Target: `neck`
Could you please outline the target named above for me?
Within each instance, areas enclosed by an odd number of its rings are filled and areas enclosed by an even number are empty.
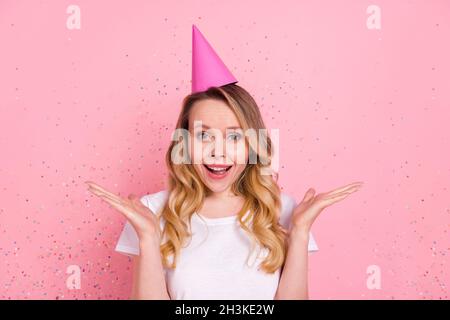
[[[227,199],[239,197],[232,192],[231,188],[229,188],[225,190],[220,192],[211,192],[208,198],[221,199]]]

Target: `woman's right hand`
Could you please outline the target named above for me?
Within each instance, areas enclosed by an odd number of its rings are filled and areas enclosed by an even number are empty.
[[[127,198],[123,198],[101,187],[95,183],[90,181],[84,182],[89,185],[88,190],[108,203],[122,213],[128,220],[134,228],[138,236],[140,241],[149,239],[150,240],[156,240],[159,244],[161,233],[157,217],[148,207],[144,206],[140,200],[140,198],[132,194],[130,194]]]

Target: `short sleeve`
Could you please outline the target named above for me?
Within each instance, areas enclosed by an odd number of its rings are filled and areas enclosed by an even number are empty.
[[[127,220],[116,244],[115,251],[128,255],[139,255],[139,239],[137,234],[134,228],[128,220]],[[157,214],[162,208],[165,203],[167,197],[167,193],[166,189],[161,191],[153,194],[145,195],[139,200],[154,213]],[[164,226],[165,225],[161,219],[160,224],[161,231]]]
[[[285,193],[281,193],[281,200],[282,204],[281,208],[280,223],[285,229],[289,230],[292,214],[293,211],[297,205],[297,203],[293,197]],[[309,234],[308,251],[311,252],[318,251],[319,249],[311,231]]]

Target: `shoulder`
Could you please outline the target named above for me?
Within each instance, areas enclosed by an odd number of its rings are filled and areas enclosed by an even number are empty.
[[[159,212],[163,207],[168,198],[169,193],[168,190],[163,190],[157,191],[157,192],[145,195],[140,198],[141,202],[153,212],[153,213],[158,214]]]

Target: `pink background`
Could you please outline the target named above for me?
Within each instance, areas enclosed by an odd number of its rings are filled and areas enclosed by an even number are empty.
[[[131,263],[129,258],[113,251],[125,219],[115,210],[87,191],[83,181],[92,180],[121,195],[152,193],[164,188],[166,176],[164,156],[182,99],[190,90],[191,46],[191,25],[196,24],[243,86],[257,99],[268,128],[280,128],[280,186],[300,201],[309,186],[323,192],[356,181],[366,181],[362,190],[324,211],[312,229],[321,250],[310,258],[310,296],[315,299],[449,299],[450,209],[449,197],[450,167],[449,137],[450,103],[450,2],[446,1],[150,1],[25,1],[0,0],[0,151],[0,299],[126,299],[131,289]],[[381,30],[371,30],[366,27],[367,7],[373,3],[381,8]],[[66,8],[73,3],[81,8],[81,30],[68,30]],[[68,289],[66,269],[70,264],[81,267],[81,289]],[[381,289],[368,289],[366,269],[375,264],[381,269]]]

